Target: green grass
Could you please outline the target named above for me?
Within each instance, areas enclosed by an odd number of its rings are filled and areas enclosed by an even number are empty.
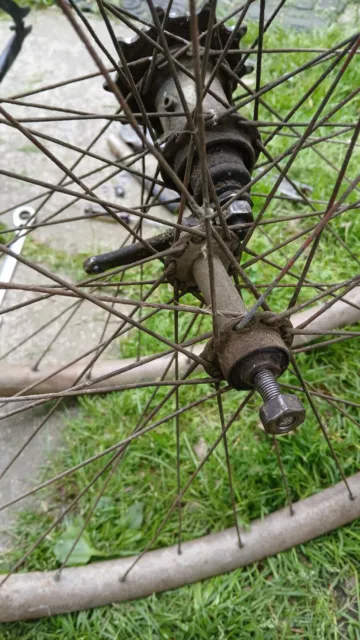
[[[31,9],[45,9],[55,4],[54,0],[18,0],[17,3],[19,6],[26,7],[31,7]],[[0,10],[0,20],[9,21],[10,19],[8,14]]]
[[[169,593],[133,602],[44,620],[4,625],[0,631],[1,640],[94,639],[129,640],[162,638],[191,640],[248,639],[319,639],[360,637],[359,600],[357,579],[360,537],[359,521],[345,528],[258,564]],[[139,552],[151,538],[176,492],[176,459],[174,423],[170,421],[140,439],[131,447],[87,528],[83,544],[84,556],[92,559],[127,555]],[[239,524],[244,525],[283,506],[285,499],[281,477],[271,441],[258,426],[258,399],[252,400],[228,434]],[[51,459],[51,476],[116,443],[131,432],[142,413],[152,391],[146,390],[79,399],[77,416],[64,412],[65,427],[62,444]],[[183,540],[232,526],[233,520],[223,449],[219,447],[182,500]],[[303,498],[341,479],[309,407],[307,421],[296,434],[281,439],[280,445],[293,499]],[[322,390],[357,401],[359,388],[357,343],[349,340],[326,349],[299,355],[298,362],[307,381]],[[86,467],[42,494],[39,508],[19,514],[14,533],[16,551],[2,563],[4,570],[24,552],[105,463],[106,458]],[[209,400],[181,418],[181,479],[183,484],[198,464],[196,446],[202,438],[209,447],[220,431],[215,402]],[[51,532],[31,556],[26,569],[57,568],[60,549],[84,520],[101,486],[98,481],[64,523]],[[359,469],[360,455],[358,427],[322,400],[316,402],[347,476]],[[308,275],[314,281],[334,283],[355,274],[358,267],[353,259],[328,232]],[[336,174],[310,150],[304,150],[296,161],[291,175],[303,183],[312,185],[314,199],[328,200]],[[274,27],[264,41],[267,46],[329,46],[347,36],[334,27],[325,33],[294,33]],[[294,90],[299,97],[316,79],[322,67],[317,67],[265,95],[268,102],[284,116],[294,103]],[[259,252],[271,247],[271,241],[284,239],[312,224],[312,219],[266,226],[268,237],[255,233],[252,248]],[[308,54],[270,55],[264,62],[263,80],[271,80],[308,60]],[[353,212],[335,219],[333,227],[355,254],[360,255],[360,221]],[[306,205],[273,200],[266,215],[267,219],[307,211]],[[359,83],[358,65],[354,65],[344,74],[343,83],[330,100],[328,109]],[[299,111],[294,120],[308,120],[334,78],[334,73]],[[272,267],[258,262],[247,271],[254,283],[269,282],[278,272]],[[64,256],[29,244],[27,250],[56,269],[62,268]],[[162,312],[148,321],[146,326],[172,337],[173,326],[170,314]],[[178,521],[173,515],[156,543],[158,547],[175,543]],[[121,356],[136,356],[138,335],[134,330],[118,343]],[[346,145],[322,145],[317,146],[339,167],[346,151]],[[212,390],[211,386],[180,389],[180,402],[189,402]],[[233,391],[224,396],[225,418],[230,417],[244,394]],[[270,297],[273,310],[283,310],[292,292],[282,288]],[[141,336],[142,354],[159,351],[159,342],[152,337]],[[344,121],[354,121],[359,114],[359,103],[353,102],[338,117]],[[281,264],[294,253],[300,241],[271,256]],[[163,302],[172,296],[171,286],[166,285],[150,299]],[[268,192],[276,175],[275,171],[258,185],[257,192]],[[272,155],[286,148],[287,138],[279,138],[270,145]],[[356,176],[360,153],[357,149],[347,175]],[[161,272],[158,264],[147,268],[145,274],[155,278]],[[171,399],[155,418],[165,416],[174,406]],[[180,313],[180,334],[186,329],[188,314]],[[136,297],[135,287],[128,286],[121,294]],[[296,384],[296,378],[289,370],[282,379]],[[258,212],[264,200],[254,196],[254,210]],[[275,119],[261,106],[260,117],[267,120]],[[314,293],[311,288],[303,290],[301,302]],[[251,43],[255,32],[251,26],[245,44]],[[355,408],[346,409],[353,418],[360,419]],[[73,265],[75,274],[80,267],[80,256]],[[303,257],[293,269],[299,271],[304,263]],[[167,391],[159,389],[157,402]],[[137,504],[136,519],[130,509]],[[245,301],[251,302],[250,294],[244,293]],[[323,136],[325,128],[315,134]]]
[[[24,246],[24,256],[28,259],[36,263],[44,266],[49,270],[53,272],[61,272],[66,274],[77,281],[84,279],[83,261],[88,257],[88,254],[83,253],[70,254],[65,251],[57,250],[44,243],[34,239],[30,233]]]

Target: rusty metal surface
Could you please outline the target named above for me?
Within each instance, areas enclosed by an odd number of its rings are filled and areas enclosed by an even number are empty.
[[[235,527],[183,543],[181,555],[176,545],[148,552],[134,568],[129,579],[123,581],[119,579],[134,561],[133,557],[91,563],[85,566],[64,568],[60,580],[55,580],[56,571],[21,573],[12,576],[0,592],[0,622],[28,619],[34,619],[133,599],[175,588],[248,565],[327,533],[352,521],[360,516],[360,498],[350,499],[344,483],[340,482],[334,486],[294,504],[294,515],[290,517],[288,507],[253,522],[241,532],[243,547],[239,549]],[[349,484],[355,496],[360,495],[360,472],[349,478]]]
[[[247,127],[245,118],[238,114],[234,114],[218,122],[213,113],[211,119],[205,120],[205,139],[208,170],[219,198],[225,192],[237,191],[250,182],[252,170],[259,154],[259,135],[255,127]],[[174,133],[166,142],[163,155],[179,176],[184,177],[191,140],[191,135],[185,131],[181,133]],[[201,201],[201,188],[200,165],[199,157],[195,154],[190,180],[190,186],[196,200]],[[173,188],[173,183],[164,171],[162,176],[166,186]],[[218,110],[221,114],[221,105]]]
[[[138,84],[146,75],[149,70],[154,52],[151,42],[142,35],[138,34],[130,38],[120,38],[118,42],[128,64],[140,62],[131,66],[131,70],[134,82]],[[173,6],[169,16],[164,21],[165,9],[157,2],[156,11],[160,21],[164,26],[168,45],[173,54],[185,45],[183,41],[191,41],[191,31],[189,15],[184,5],[180,8]],[[164,78],[169,72],[166,63],[161,73],[152,74],[152,83],[142,82],[140,89],[141,95],[145,108],[149,111],[155,111],[154,97]],[[241,62],[242,54],[233,51],[239,48],[240,40],[246,32],[246,26],[239,28],[233,39],[233,50],[226,57],[227,64],[233,69]],[[216,31],[211,42],[211,50],[219,50],[219,57],[232,31],[223,23]],[[204,2],[198,9],[197,15],[199,34],[207,31],[210,15],[210,3]],[[127,95],[132,90],[124,73],[119,73],[115,79],[123,95]],[[224,88],[229,100],[235,87],[234,80],[228,76],[224,80]],[[151,39],[157,41],[158,33],[156,26],[152,25],[144,31]],[[130,98],[129,105],[135,111],[137,104],[135,98]],[[239,75],[243,75],[253,68],[245,65]],[[188,60],[186,53],[182,60]],[[217,58],[213,57],[212,62],[216,62]],[[159,63],[164,59],[160,58]]]

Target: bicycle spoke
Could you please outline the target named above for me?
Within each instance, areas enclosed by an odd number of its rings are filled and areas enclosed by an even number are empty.
[[[290,489],[287,477],[285,471],[283,463],[281,457],[279,442],[275,436],[273,436],[273,445],[275,449],[278,464],[281,474],[284,486],[285,491],[290,514],[292,517],[295,513],[292,501]]]
[[[322,420],[317,408],[311,395],[308,390],[307,385],[295,361],[294,357],[291,357],[291,362],[294,369],[296,375],[301,385],[317,421],[318,424],[330,450],[332,456],[336,464],[337,468],[346,487],[350,501],[354,499],[354,496],[347,480],[343,469],[329,437],[327,429]]]
[[[321,40],[307,34],[298,39],[277,23],[287,0],[267,5],[265,0],[246,0],[226,11],[214,0],[201,7],[191,0],[183,14],[174,0],[156,6],[155,0],[147,0],[143,18],[108,0],[96,0],[97,19],[75,0],[58,0],[55,17],[66,31],[83,74],[61,79],[56,51],[51,49],[42,81],[25,67],[21,85],[17,80],[0,100],[0,117],[6,139],[0,173],[6,188],[2,206],[0,308],[3,336],[0,378],[0,426],[24,428],[5,451],[0,472],[3,496],[0,512],[15,521],[16,546],[4,559],[10,571],[1,577],[6,593],[18,579],[13,573],[50,568],[61,592],[84,539],[93,540],[103,556],[139,554],[123,562],[119,578],[132,586],[147,572],[147,552],[165,544],[177,567],[185,564],[195,536],[206,536],[205,545],[226,534],[237,562],[244,564],[262,526],[253,519],[281,519],[284,535],[302,522],[303,496],[321,505],[321,492],[341,479],[345,512],[354,498],[358,457],[356,434],[360,424],[354,356],[360,332],[358,221],[360,183],[356,67],[360,51],[359,31]],[[35,450],[42,463],[44,440],[54,427],[61,442],[38,477],[34,465],[15,490],[11,478]],[[103,505],[114,503],[116,546],[102,516]],[[126,519],[139,506],[141,525],[134,532]],[[59,556],[58,547],[70,527],[74,533]],[[30,218],[19,221],[20,207],[30,210]],[[7,278],[6,267],[9,263],[18,269]],[[305,421],[292,437],[285,435]]]
[[[348,148],[341,168],[328,204],[328,210],[331,210],[338,196],[343,179],[353,152],[354,146],[356,144],[360,130],[360,120],[359,120],[353,134],[350,144]],[[322,232],[321,229],[312,246],[305,265],[302,271],[298,284],[290,301],[288,307],[291,308],[295,305],[300,292],[302,283],[306,276],[319,246]]]
[[[164,418],[137,431],[133,434],[89,458],[76,465],[70,469],[58,474],[49,480],[43,482],[0,506],[1,511],[36,493],[40,490],[69,475],[88,465],[102,457],[130,443],[161,425],[184,413],[190,409],[214,398],[218,392],[214,392],[180,408],[178,412],[173,412]],[[220,391],[225,394],[230,388],[226,387]]]
[[[221,433],[212,445],[209,450],[191,476],[183,488],[181,492],[174,501],[168,510],[165,516],[145,550],[138,556],[126,571],[124,575],[120,577],[120,581],[125,581],[131,571],[146,553],[151,548],[158,538],[161,532],[171,516],[177,505],[179,500],[181,500],[192,483],[193,481],[198,475],[205,464],[217,447],[233,423],[239,416],[251,397],[252,393],[249,393],[239,407],[232,417],[227,423]],[[215,395],[219,395],[217,391]]]
[[[259,93],[261,82],[262,60],[262,55],[264,30],[265,8],[265,0],[260,0],[259,27],[259,33],[257,39],[257,43],[258,49],[257,53],[256,76],[256,82],[255,93]],[[259,120],[259,97],[256,97],[254,104],[254,109],[253,120]]]
[[[23,566],[27,559],[46,537],[65,517],[77,504],[79,501],[86,493],[96,481],[107,469],[112,463],[116,456],[113,456],[100,471],[95,474],[92,479],[78,495],[72,501],[66,508],[45,531],[19,560],[14,564],[6,575],[0,582],[0,589],[7,581],[17,570]]]
[[[220,424],[223,438],[223,442],[226,462],[227,471],[232,507],[234,518],[234,525],[236,530],[238,541],[239,547],[242,548],[243,546],[238,522],[233,483],[231,467],[229,453],[227,436],[226,431],[226,426],[225,422],[222,401],[221,396],[219,392],[217,398],[219,418],[220,418]],[[220,387],[219,384],[216,384],[216,388],[218,392],[220,391]]]

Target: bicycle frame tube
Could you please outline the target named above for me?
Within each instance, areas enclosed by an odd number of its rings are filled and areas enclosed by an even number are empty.
[[[30,32],[32,28],[31,26],[25,26],[24,19],[31,9],[27,7],[20,7],[12,0],[0,0],[0,9],[6,12],[12,17],[14,24],[11,28],[13,29],[14,33],[0,55],[0,83],[15,60],[21,49],[24,39]]]

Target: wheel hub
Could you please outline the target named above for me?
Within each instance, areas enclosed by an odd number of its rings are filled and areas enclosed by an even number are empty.
[[[152,125],[156,134],[164,138],[163,156],[177,176],[184,182],[190,157],[187,187],[198,205],[203,206],[203,161],[200,150],[194,142],[192,115],[196,114],[199,96],[195,80],[190,19],[189,15],[166,15],[162,8],[157,8],[153,14],[154,24],[143,34],[129,40],[119,39],[119,46],[132,74],[145,109],[155,115]],[[216,293],[218,336],[204,349],[214,375],[214,369],[236,389],[256,388],[266,401],[259,414],[267,431],[281,434],[293,429],[304,420],[305,412],[297,397],[282,395],[276,380],[289,365],[289,349],[280,326],[271,326],[260,313],[240,331],[237,326],[247,313],[244,303],[229,276],[231,265],[227,256],[212,238],[213,274]],[[218,202],[224,207],[229,202],[225,220],[228,225],[253,222],[249,185],[251,181],[251,174],[260,150],[260,138],[256,127],[242,116],[229,108],[233,106],[234,76],[230,73],[235,69],[240,77],[253,69],[244,64],[238,48],[247,27],[241,26],[235,33],[220,23],[212,31],[204,79],[202,110],[207,172]],[[180,250],[165,263],[172,263],[172,279],[176,278],[182,291],[197,286],[208,305],[212,307],[212,287],[210,281],[207,243],[200,237],[182,232],[177,243],[173,244],[173,235],[169,233],[169,245]],[[204,43],[211,18],[210,5],[206,3],[198,10],[197,19],[200,49],[204,62]],[[128,103],[134,112],[139,110],[126,75],[120,70],[115,80],[123,96],[128,95]],[[246,233],[243,229],[222,239],[233,256],[239,257],[239,238],[243,239]],[[175,78],[168,58],[154,49],[152,41],[157,42],[160,24],[163,28],[159,42],[178,62]],[[161,166],[162,179],[168,188],[177,189],[168,174]],[[199,230],[206,231],[200,216]],[[216,224],[216,216],[212,215],[212,224]]]

